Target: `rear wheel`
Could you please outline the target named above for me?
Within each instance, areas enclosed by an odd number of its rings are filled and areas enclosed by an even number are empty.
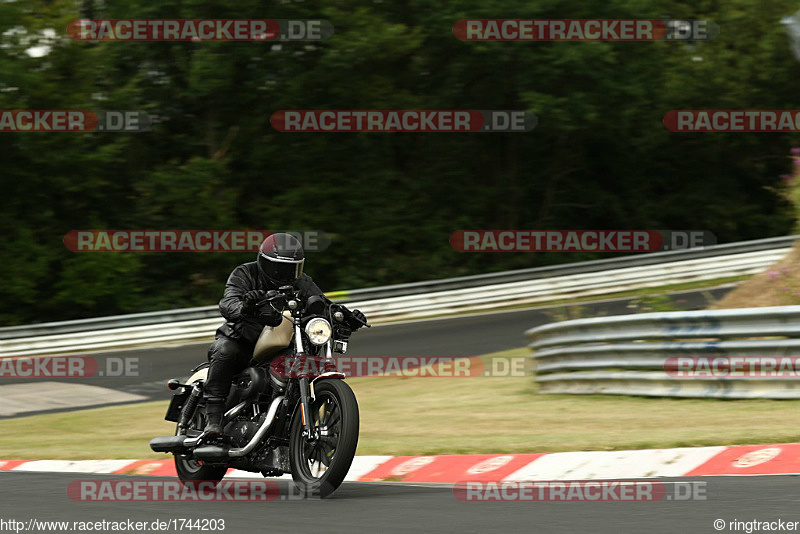
[[[192,482],[207,481],[212,482],[215,486],[220,482],[227,472],[228,466],[208,465],[198,460],[192,459],[189,455],[175,453],[174,458],[176,471],[181,482]],[[187,437],[195,437],[201,434],[202,430],[206,426],[205,405],[198,406],[190,428],[186,432]]]
[[[227,472],[227,466],[222,466],[206,465],[199,461],[192,459],[185,455],[181,455],[175,454],[175,466],[179,479],[183,482],[193,482],[207,481],[212,482],[215,486],[220,482]]]
[[[327,497],[342,483],[353,461],[358,440],[359,428],[359,415],[357,401],[350,387],[340,379],[322,380],[315,388],[315,397],[310,410],[312,420],[311,425],[318,433],[318,437],[308,442],[302,434],[304,427],[299,413],[295,415],[291,428],[289,457],[292,474],[295,484],[302,494],[308,497]]]

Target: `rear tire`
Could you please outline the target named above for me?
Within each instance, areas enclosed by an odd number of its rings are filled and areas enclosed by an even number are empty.
[[[194,483],[203,481],[212,482],[215,486],[220,482],[227,472],[228,467],[224,465],[207,465],[184,454],[174,454],[174,459],[176,471],[179,478],[183,482],[189,482]],[[200,434],[206,423],[205,410],[205,406],[201,405],[196,408],[195,415],[187,435],[194,437]]]
[[[227,466],[206,465],[191,459],[188,456],[175,454],[175,463],[176,471],[181,482],[190,482],[194,483],[203,481],[212,482],[215,486],[220,482],[227,472]]]
[[[325,498],[335,491],[343,481],[352,463],[358,442],[359,430],[359,413],[356,399],[351,388],[340,379],[328,379],[315,385],[315,398],[310,409],[313,426],[326,433],[312,444],[308,444],[302,435],[303,427],[299,411],[295,414],[290,433],[289,457],[293,480],[301,494],[307,497]],[[325,467],[324,472],[312,473],[312,464],[317,464],[318,469]]]

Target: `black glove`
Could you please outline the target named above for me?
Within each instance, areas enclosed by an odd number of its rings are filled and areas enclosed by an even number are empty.
[[[270,305],[262,307],[259,312],[258,318],[261,323],[266,326],[275,327],[281,323],[283,318],[281,312],[276,308],[282,308],[286,303],[286,298],[277,291],[273,290],[269,290],[265,294],[264,298],[268,299]]]
[[[350,312],[350,316],[347,321],[348,325],[352,330],[356,330],[362,327],[367,323],[367,319],[365,315],[360,310],[356,309]]]
[[[266,292],[262,290],[251,290],[244,295],[242,299],[243,304],[242,309],[242,313],[248,315],[253,314],[256,310],[256,304],[266,298]]]
[[[265,326],[275,327],[281,324],[283,317],[280,313],[268,305],[260,310],[258,317],[258,321]]]
[[[270,299],[271,302],[274,307],[278,308],[285,307],[287,300],[286,296],[281,294],[275,290],[269,290],[266,294],[266,298]]]

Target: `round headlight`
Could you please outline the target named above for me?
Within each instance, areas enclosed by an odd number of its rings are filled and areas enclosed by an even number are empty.
[[[322,318],[315,318],[308,322],[305,328],[305,331],[313,345],[322,345],[328,342],[331,337],[332,330],[329,322]]]

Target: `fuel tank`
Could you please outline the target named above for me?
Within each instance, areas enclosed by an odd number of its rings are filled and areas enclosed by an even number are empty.
[[[288,310],[283,312],[283,318],[281,322],[278,326],[274,327],[265,326],[261,333],[254,349],[253,359],[260,362],[268,358],[283,349],[287,348],[292,341],[294,332],[291,314]]]

